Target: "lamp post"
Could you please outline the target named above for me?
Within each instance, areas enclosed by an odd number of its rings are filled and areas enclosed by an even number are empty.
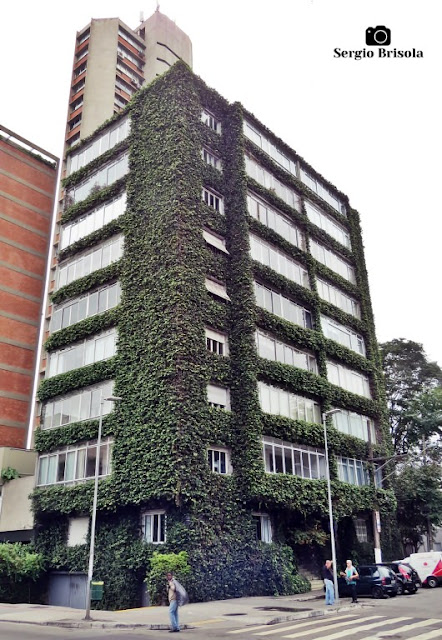
[[[339,604],[339,595],[337,577],[337,572],[336,549],[335,544],[334,523],[332,507],[331,491],[330,472],[328,450],[326,417],[340,412],[340,409],[333,409],[322,414],[322,418],[324,434],[325,455],[326,461],[326,475],[328,495],[329,520],[330,526],[331,550],[332,555],[333,577],[336,604]]]
[[[94,558],[95,536],[98,486],[101,439],[103,411],[103,405],[105,401],[117,402],[123,399],[120,397],[114,396],[110,396],[103,398],[101,395],[100,402],[99,421],[97,443],[94,480],[94,489],[91,526],[90,539],[89,561],[86,591],[86,601],[85,620],[90,620],[91,596],[91,584],[93,573]]]

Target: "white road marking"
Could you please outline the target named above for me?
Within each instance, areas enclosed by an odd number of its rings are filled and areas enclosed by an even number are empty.
[[[269,630],[262,632],[254,634],[252,635],[260,636],[264,636],[287,631],[290,631],[294,629],[299,629],[307,626],[314,625],[318,624],[318,617],[312,617],[308,621],[296,624],[294,620],[293,624],[287,627],[280,628]],[[351,615],[343,616],[339,619],[340,621],[345,619],[352,618],[352,623],[357,615],[353,614]],[[305,633],[313,633],[317,627],[311,632],[306,631]],[[320,618],[321,623],[324,622],[324,618]],[[325,628],[333,627],[335,625],[329,625]],[[336,616],[333,620],[337,620]],[[346,623],[350,625],[350,622]]]
[[[359,633],[362,631],[370,630],[379,626],[379,619],[382,616],[375,616],[367,618],[361,618],[356,621],[355,628],[351,631],[354,633]],[[347,629],[342,631],[324,636],[322,636],[320,640],[336,640],[340,638],[346,637],[350,634]],[[313,633],[325,630],[327,630],[327,627],[318,628],[313,631],[304,632],[288,635],[282,637],[289,638],[294,638]],[[389,625],[398,622],[412,619],[409,617],[405,617],[395,618],[386,620],[384,616],[384,623]],[[377,618],[377,621],[373,623],[360,626],[360,622]],[[352,623],[343,623],[341,626],[347,625]]]

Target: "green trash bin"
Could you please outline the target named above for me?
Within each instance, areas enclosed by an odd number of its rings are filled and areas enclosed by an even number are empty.
[[[103,592],[104,582],[102,581],[91,581],[91,600],[102,600],[103,596]]]

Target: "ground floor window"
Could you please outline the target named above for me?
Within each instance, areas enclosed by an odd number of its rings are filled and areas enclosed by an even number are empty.
[[[162,544],[166,542],[166,516],[165,511],[147,511],[142,514],[142,522],[143,540],[146,542],[156,544]]]

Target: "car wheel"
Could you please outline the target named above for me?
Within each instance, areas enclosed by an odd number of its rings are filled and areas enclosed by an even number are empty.
[[[431,576],[432,577],[427,578],[427,583],[428,587],[433,588],[435,588],[436,587],[438,583],[437,579]]]
[[[384,594],[382,588],[378,586],[374,586],[372,590],[372,597],[376,599],[379,599],[384,598]]]
[[[397,588],[397,595],[403,595],[404,591],[403,586],[401,583],[398,583]]]

